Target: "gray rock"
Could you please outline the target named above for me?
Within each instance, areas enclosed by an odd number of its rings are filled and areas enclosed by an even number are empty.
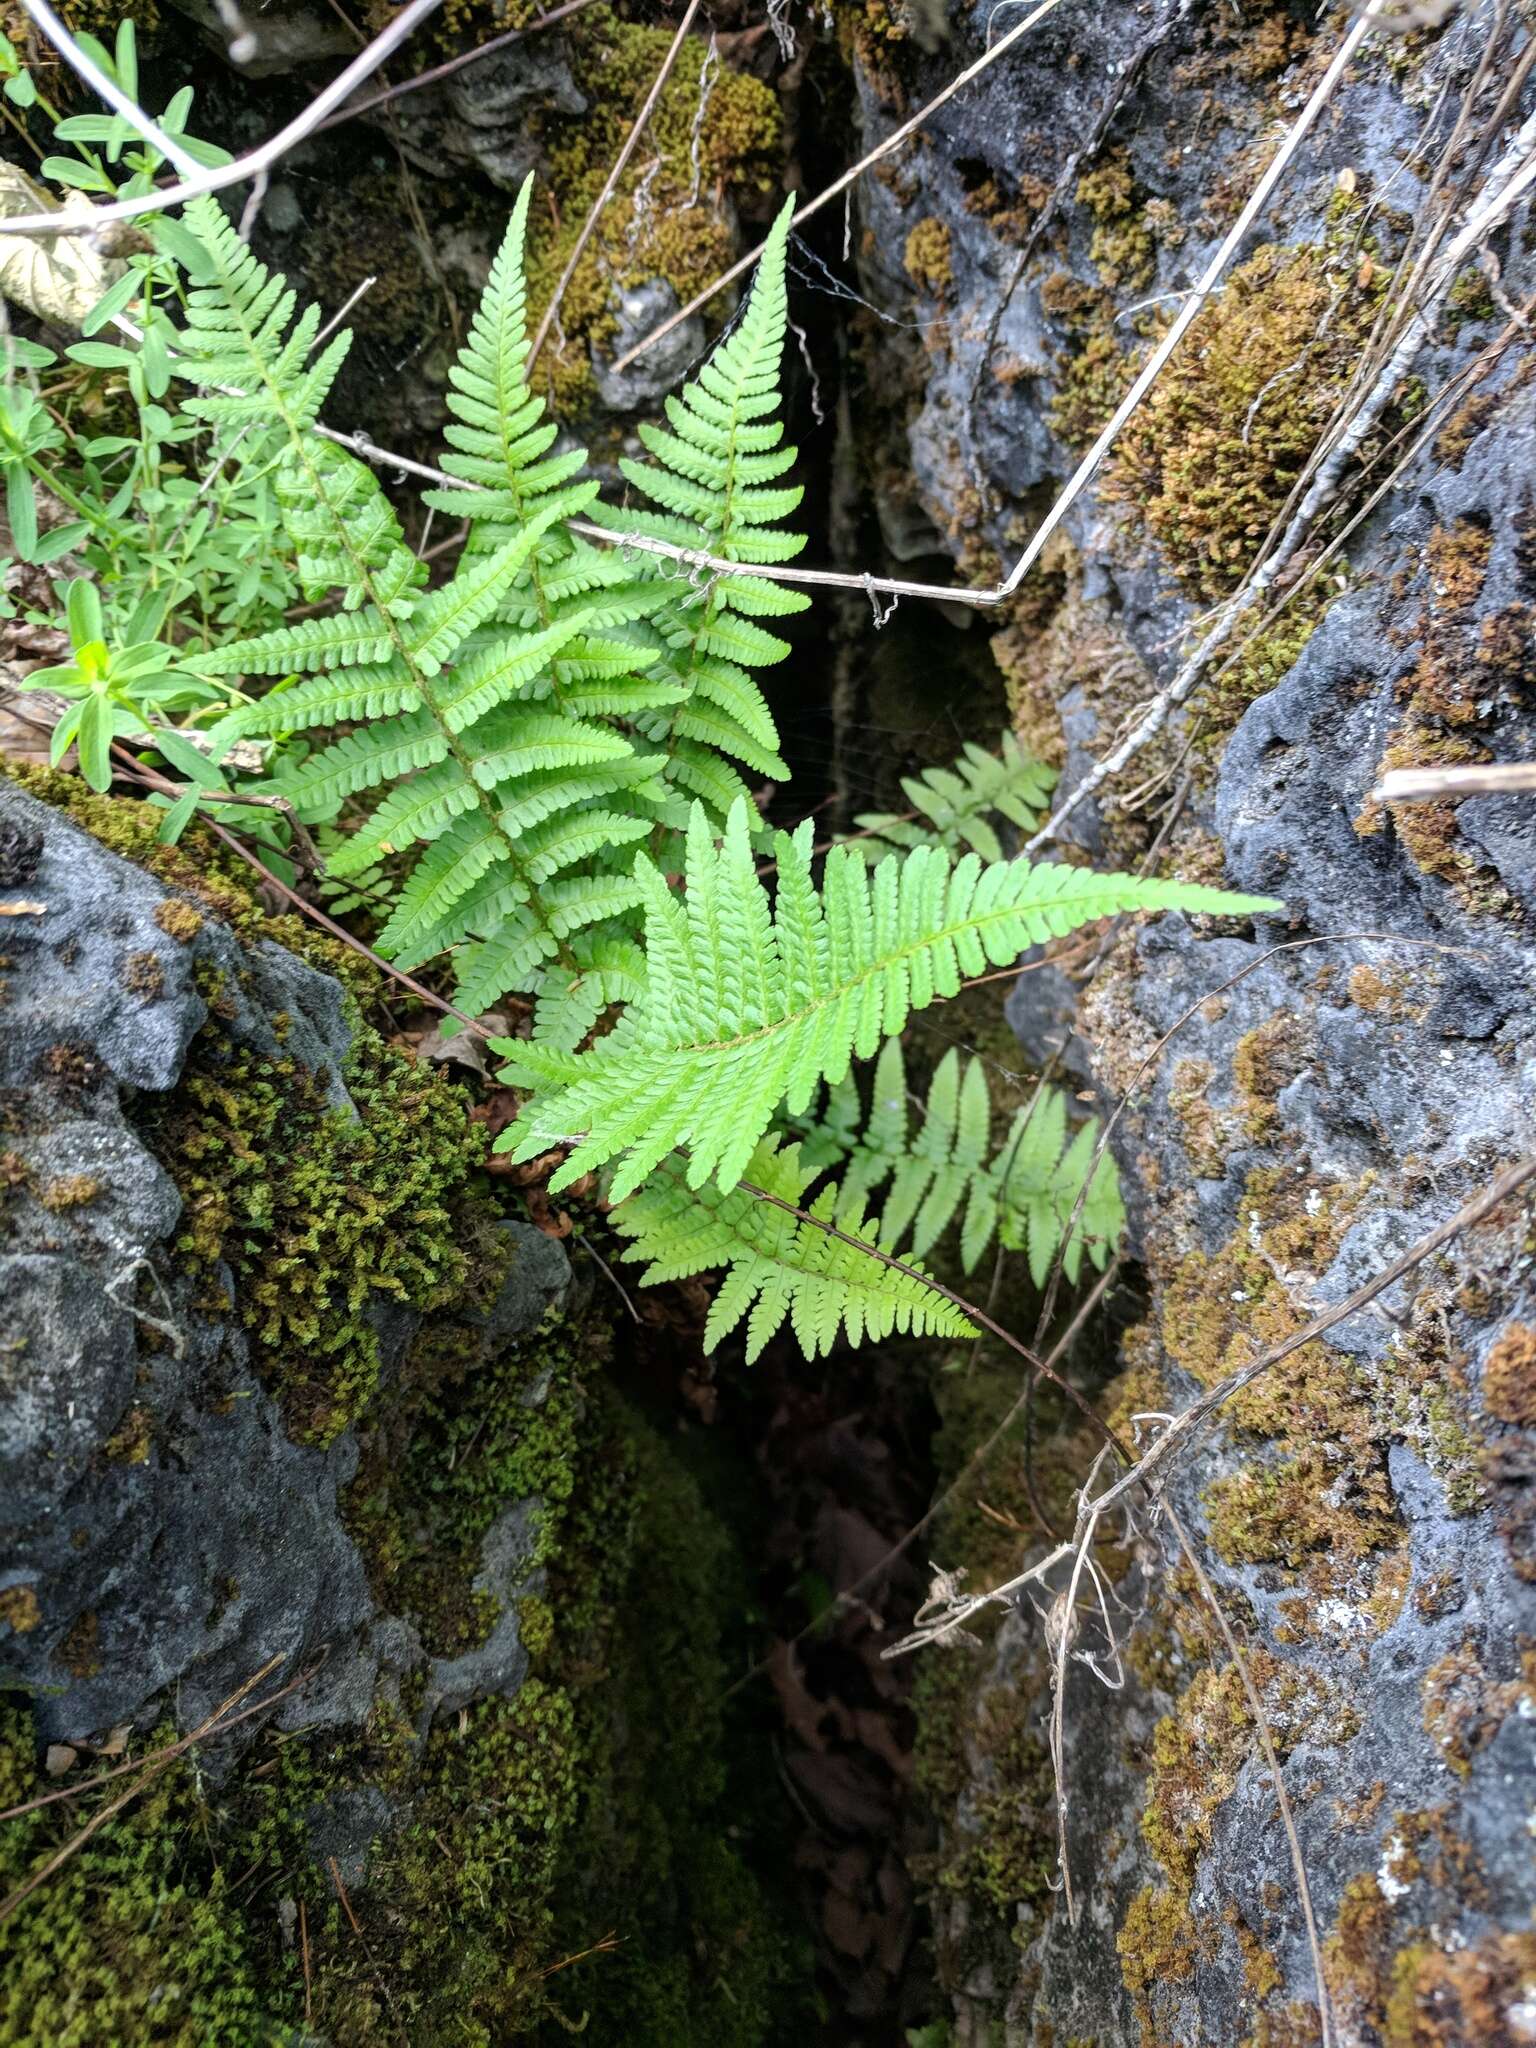
[[[1453,733],[1497,761],[1536,757],[1531,661],[1536,398],[1496,375],[1497,413],[1454,461],[1423,454],[1349,542],[1350,583],[1278,687],[1252,705],[1225,747],[1212,791],[1196,776],[1171,856],[1189,822],[1220,839],[1233,885],[1282,897],[1286,912],[1250,935],[1171,916],[1140,929],[1100,975],[1076,1019],[1061,976],[1021,979],[1008,1014],[1031,1058],[1063,1042],[1092,1049],[1105,1102],[1118,1103],[1144,1056],[1208,992],[1244,976],[1186,1022],[1122,1117],[1115,1140],[1149,1295],[1144,1351],[1162,1365],[1175,1409],[1193,1398],[1191,1318],[1210,1318],[1213,1375],[1246,1354],[1238,1299],[1225,1354],[1216,1307],[1228,1292],[1302,1320],[1374,1276],[1536,1141],[1536,805],[1511,797],[1466,800],[1445,819],[1375,814],[1369,800],[1425,660],[1462,699]],[[1478,1377],[1502,1331],[1534,1317],[1527,1216],[1511,1211],[1330,1333],[1331,1364],[1359,1402],[1371,1449],[1352,1460],[1306,1375],[1285,1378],[1323,1451],[1317,1496],[1342,1511],[1368,1482],[1384,1505],[1379,1546],[1304,1560],[1237,1561],[1213,1541],[1218,1486],[1278,1473],[1280,1442],[1233,1426],[1215,1431],[1181,1469],[1171,1497],[1260,1662],[1323,1938],[1362,1897],[1380,1914],[1380,2001],[1356,2005],[1339,1969],[1336,2040],[1376,2048],[1395,1958],[1426,1942],[1449,1974],[1528,1929],[1532,1873],[1528,1812],[1536,1720],[1518,1646],[1536,1636],[1536,1439],[1479,1407]],[[1280,109],[1299,106],[1300,72],[1254,81],[1226,60],[1219,14],[1155,2],[1142,10],[1062,10],[930,118],[894,176],[860,182],[859,287],[885,317],[863,388],[889,383],[924,515],[938,534],[985,534],[1007,563],[1075,464],[1049,413],[1080,338],[1051,311],[1074,285],[1106,291],[1078,181],[1100,139],[1127,151],[1138,197],[1162,203],[1151,278],[1107,289],[1113,332],[1128,346],[1138,305],[1169,309],[1203,267],[1233,213],[1209,197],[1248,189]],[[1156,1603],[1179,1553],[1149,1518],[1121,1583],[1133,1665],[1117,1693],[1073,1667],[1065,1722],[1079,1923],[1039,1898],[1018,1900],[1005,1931],[976,1891],[935,1892],[936,1947],[959,2048],[1083,2038],[1106,2048],[1283,2038],[1317,1990],[1271,1781],[1252,1745],[1239,1746],[1183,1876],[1155,1856],[1140,1822],[1158,1784],[1198,1807],[1214,1768],[1183,1643],[1199,1603]],[[1086,492],[1066,520],[1064,625],[1047,625],[1071,785],[1174,668],[1193,615],[1130,504],[1104,505]],[[1252,240],[1315,244],[1340,171],[1411,213],[1423,195],[1418,135],[1442,91],[1457,102],[1492,18],[1478,5],[1414,58],[1352,73]],[[987,1849],[1001,1790],[995,1727],[1041,1732],[1051,1703],[1044,1631],[1029,1609],[1010,1617],[977,1668],[958,1735],[969,1785],[939,1817],[946,1847]],[[980,53],[987,9],[953,8],[965,50],[899,60],[904,104],[886,99],[885,71],[857,71],[866,148]],[[1048,217],[1028,260],[969,199],[990,178],[1008,200],[1026,173],[1048,194]],[[900,258],[921,221],[948,231],[949,274],[940,295],[913,288]],[[1447,324],[1416,367],[1433,393],[1462,371],[1490,332]],[[1445,1989],[1412,2020],[1426,2039],[1471,2040],[1479,2021]],[[1127,1920],[1137,1895],[1161,1901],[1190,1942],[1144,1945]],[[1454,598],[1436,584],[1436,549],[1471,534],[1478,571]],[[1280,1980],[1267,1998],[1247,1983],[1235,1923],[1254,1934]],[[1152,1733],[1165,1714],[1191,1746],[1188,1780],[1157,1760]],[[1393,1832],[1433,1814],[1445,1853],[1399,1858]],[[1513,303],[1536,285],[1528,237],[1500,255]],[[1102,855],[1127,828],[1106,809],[1079,836]],[[1122,657],[1145,672],[1106,706],[1102,668]],[[1053,1816],[1029,1811],[1026,1777],[1026,1843],[1050,1859]],[[1290,1189],[1295,1230],[1274,1233],[1258,1210]],[[1173,748],[1119,780],[1115,794],[1179,758]],[[1288,938],[1321,944],[1270,956]]]
[[[40,1740],[62,1742],[171,1712],[193,1726],[273,1660],[268,1691],[315,1667],[278,1710],[285,1726],[361,1726],[379,1695],[425,1661],[413,1626],[379,1608],[342,1515],[340,1495],[358,1468],[357,1440],[350,1431],[322,1450],[290,1440],[276,1401],[254,1374],[243,1329],[172,1256],[182,1200],[133,1120],[142,1102],[173,1089],[209,1009],[196,985],[212,972],[221,978],[219,1029],[237,1046],[302,1062],[340,1110],[351,1108],[342,1074],[351,1037],[341,986],[268,941],[246,947],[225,927],[8,782],[0,781],[0,885],[47,904],[42,917],[7,920],[6,1029],[0,1036],[0,1303],[0,1584],[28,1590],[36,1620],[13,1601],[3,1652],[9,1681],[32,1692]],[[504,1223],[516,1252],[482,1333],[485,1358],[495,1362],[562,1297],[569,1269],[562,1247],[529,1226]],[[517,1687],[528,1665],[511,1631],[439,1683],[436,1700],[457,1703]],[[535,1504],[511,1501],[486,1545],[485,1582],[499,1592],[522,1582],[518,1531],[530,1526]],[[419,1319],[393,1305],[376,1318],[385,1379],[407,1351]],[[374,1816],[347,1812],[316,1833],[349,1868]]]
[[[586,111],[586,103],[572,80],[567,52],[559,35],[531,36],[434,85],[401,98],[390,106],[388,121],[412,163],[432,176],[443,177],[468,168],[480,173],[501,190],[515,192],[538,159],[532,117],[548,110],[575,116]]]
[[[614,305],[617,326],[605,357],[594,348],[591,357],[594,376],[602,402],[616,412],[630,412],[655,404],[663,395],[673,391],[704,350],[704,328],[700,315],[691,316],[624,370],[612,368],[613,362],[679,308],[673,287],[660,279],[617,292]]]

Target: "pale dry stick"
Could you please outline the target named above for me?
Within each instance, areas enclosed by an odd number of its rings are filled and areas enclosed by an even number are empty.
[[[59,52],[110,101],[150,145],[182,169],[191,168],[181,181],[135,198],[115,201],[93,209],[93,227],[162,210],[252,179],[271,168],[317,129],[327,113],[380,67],[403,41],[442,4],[442,0],[409,0],[396,18],[292,121],[256,149],[221,167],[200,167],[140,109],[116,91],[79,48],[45,0],[21,0],[24,8]],[[0,221],[0,233],[45,237],[80,234],[80,220],[55,212],[16,216]]]
[[[1240,621],[1292,560],[1316,520],[1335,496],[1345,467],[1384,410],[1428,336],[1437,309],[1462,263],[1481,241],[1498,228],[1518,200],[1536,181],[1536,114],[1531,115],[1490,177],[1493,193],[1439,258],[1424,298],[1360,407],[1333,445],[1273,553],[1227,603],[1210,631],[1165,689],[1156,695],[1133,730],[1077,784],[1025,846],[1026,855],[1057,836],[1063,823],[1153,739],[1184,702]]]
[[[1033,11],[957,77],[917,113],[797,212],[796,226],[810,218],[848,188],[868,169],[894,152],[926,123],[936,110],[976,78],[1058,6],[1062,0],[1042,0]],[[767,244],[758,244],[686,304],[615,360],[612,369],[622,371],[754,266]]]
[[[1277,1804],[1286,1838],[1316,1982],[1321,2034],[1320,2048],[1333,2048],[1333,2017],[1323,1964],[1323,1954],[1301,1844],[1267,1712],[1252,1677],[1250,1667],[1211,1582],[1182,1523],[1166,1498],[1161,1509],[1181,1548],[1204,1598],[1211,1608],[1245,1692],[1273,1782]]]
[[[535,333],[524,367],[524,378],[529,378],[556,313],[589,241],[622,176],[644,132],[691,29],[701,0],[690,1],[646,98],[635,117],[598,196],[585,219]]]
[[[1068,1834],[1069,1797],[1065,1756],[1065,1694],[1075,1622],[1078,1589],[1084,1568],[1097,1572],[1088,1560],[1101,1515],[1091,1491],[1110,1446],[1106,1445],[1096,1456],[1079,1495],[1080,1509],[1074,1540],[1073,1567],[1067,1586],[1052,1604],[1047,1617],[1047,1638],[1054,1634],[1051,1681],[1052,1703],[1049,1731],[1049,1743],[1057,1810],[1058,1858],[1069,1925],[1076,1928],[1080,1915],[1071,1880]]]
[[[1432,800],[1437,798],[1512,793],[1536,793],[1536,763],[1525,762],[1443,769],[1426,768],[1396,769],[1385,772],[1371,796],[1382,803]]]

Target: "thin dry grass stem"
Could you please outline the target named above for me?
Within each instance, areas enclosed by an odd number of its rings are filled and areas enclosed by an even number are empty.
[[[1196,1550],[1171,1504],[1164,1498],[1160,1511],[1176,1538],[1200,1590],[1214,1616],[1244,1690],[1274,1786],[1277,1806],[1286,1838],[1315,1977],[1321,2035],[1320,2048],[1331,2048],[1334,2040],[1332,2011],[1326,1983],[1321,1943],[1301,1845],[1267,1711],[1252,1675],[1251,1667]]]
[[[237,1715],[230,1711],[282,1661],[285,1653],[277,1653],[232,1693],[190,1735],[133,1764],[102,1774],[78,1787],[47,1795],[0,1815],[0,1819],[13,1818],[47,1804],[55,1798],[83,1793],[126,1773],[136,1773],[135,1779],[0,1903],[0,1924],[7,1922],[21,1905],[189,1748],[217,1733],[223,1733],[252,1714],[263,1712],[314,1675],[324,1657],[280,1690]]]
[[[280,1654],[271,1658],[197,1730],[163,1749],[98,1774],[75,1785],[62,1787],[0,1812],[0,1822],[14,1819],[62,1800],[83,1796],[118,1778],[140,1770],[151,1764],[158,1766],[171,1761],[201,1741],[217,1737],[250,1718],[268,1710],[316,1675],[324,1661],[324,1654],[276,1692],[235,1714],[228,1710],[283,1659]]]
[[[302,1963],[305,1995],[304,2008],[304,2021],[306,2028],[311,2027],[313,2019],[310,1951],[307,1927],[307,1911],[305,1901],[301,1898],[298,1903]]]
[[[809,219],[855,183],[864,172],[893,153],[931,118],[934,112],[999,59],[1060,4],[1060,0],[1044,0],[920,110],[814,198],[796,210],[797,225]],[[642,338],[614,362],[614,370],[620,372],[755,266],[765,245],[758,244],[685,305]]]
[[[644,132],[690,32],[701,0],[690,1],[646,98],[633,121],[600,192],[580,230],[535,333],[525,365],[525,376],[531,378],[532,370],[578,264]]]
[[[615,1928],[584,1949],[566,1956],[558,1961],[542,1968],[538,1973],[540,1979],[544,1980],[592,1956],[614,1953],[621,1944],[622,1939]]]
[[[1210,1389],[1172,1421],[1133,1468],[1113,1484],[1104,1497],[1104,1506],[1116,1505],[1137,1488],[1163,1487],[1163,1468],[1226,1403],[1272,1367],[1360,1311],[1446,1245],[1487,1218],[1536,1177],[1536,1155],[1530,1155],[1514,1162],[1474,1197],[1371,1280]]]

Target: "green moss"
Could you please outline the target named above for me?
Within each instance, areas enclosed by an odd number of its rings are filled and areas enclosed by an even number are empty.
[[[328,1443],[358,1415],[376,1383],[380,1350],[369,1311],[378,1293],[414,1310],[429,1311],[453,1296],[467,1272],[454,1205],[481,1147],[452,1084],[392,1049],[359,1024],[343,1075],[356,1115],[327,1102],[323,1078],[291,1059],[268,1057],[233,1045],[214,1021],[196,1039],[177,1089],[163,1100],[145,1098],[138,1118],[144,1137],[176,1184],[185,1204],[174,1249],[208,1279],[210,1307],[223,1309],[218,1273],[226,1265],[234,1281],[234,1309],[253,1337],[257,1368],[281,1400],[289,1430],[301,1441]]]
[[[1105,496],[1126,504],[1162,547],[1179,582],[1191,596],[1207,602],[1224,596],[1239,582],[1336,407],[1386,287],[1384,266],[1369,271],[1354,251],[1339,254],[1329,245],[1298,247],[1267,245],[1234,270],[1223,293],[1203,311],[1145,402],[1127,425],[1106,468]]]
[[[1206,753],[1218,752],[1251,704],[1277,687],[1295,665],[1340,590],[1315,584],[1288,603],[1270,623],[1241,641],[1230,658],[1230,667],[1224,658],[1201,695],[1201,735],[1198,743]]]
[[[1095,220],[1089,254],[1105,287],[1139,289],[1150,281],[1155,271],[1155,239],[1144,218],[1127,150],[1118,148],[1105,151],[1078,183],[1075,196]]]
[[[1058,357],[1055,368],[1056,391],[1049,409],[1050,428],[1071,448],[1085,447],[1094,440],[1113,414],[1134,378],[1135,362],[1119,345],[1106,327],[1088,334],[1071,350]]]
[[[344,1499],[344,1515],[381,1606],[415,1619],[429,1653],[450,1658],[485,1641],[500,1614],[493,1597],[472,1584],[481,1567],[481,1542],[507,1501],[537,1498],[541,1503],[528,1560],[530,1570],[548,1561],[573,1484],[582,1400],[574,1354],[557,1330],[493,1363],[482,1358],[480,1334],[474,1325],[438,1316],[428,1324],[410,1357],[400,1387],[364,1432],[358,1473]],[[492,1257],[484,1277],[484,1295],[492,1292],[506,1260]]]
[[[724,66],[715,75],[700,116],[700,70],[705,44],[691,44],[662,90],[641,144],[607,205],[572,277],[536,370],[558,416],[570,420],[592,401],[589,348],[609,344],[616,328],[612,297],[623,286],[663,279],[684,303],[728,266],[735,251],[717,200],[728,191],[752,199],[777,189],[782,123],[776,97],[762,81]],[[580,117],[545,112],[540,126],[549,186],[534,209],[528,267],[530,306],[537,321],[670,45],[672,31],[625,21],[602,4],[584,11],[568,28],[573,80],[588,103]]]

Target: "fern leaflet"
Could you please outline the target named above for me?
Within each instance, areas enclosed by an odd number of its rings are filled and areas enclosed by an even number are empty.
[[[808,1358],[826,1354],[844,1329],[851,1343],[882,1339],[895,1332],[972,1338],[976,1329],[958,1309],[922,1281],[887,1267],[871,1256],[875,1241],[857,1196],[828,1187],[807,1205],[803,1199],[816,1171],[802,1165],[797,1147],[771,1138],[759,1143],[747,1162],[747,1180],[865,1243],[861,1250],[743,1190],[690,1189],[681,1159],[664,1162],[643,1188],[613,1210],[612,1222],[631,1241],[623,1257],[646,1262],[645,1284],[688,1277],[713,1268],[726,1268],[705,1327],[705,1349],[711,1350],[746,1317],[746,1360],[753,1362],[787,1318]]]

